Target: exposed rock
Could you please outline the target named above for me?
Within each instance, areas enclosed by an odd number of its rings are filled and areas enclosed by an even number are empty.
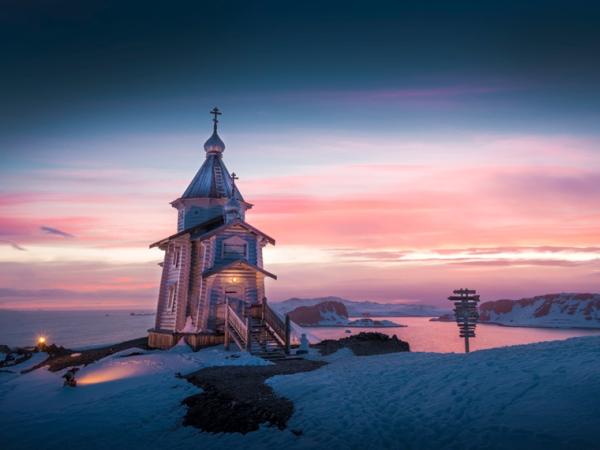
[[[226,366],[205,368],[186,377],[188,381],[202,388],[204,392],[186,398],[183,402],[188,408],[183,425],[191,425],[208,432],[218,433],[223,432],[238,432],[243,434],[258,430],[261,424],[265,423],[283,430],[293,413],[294,405],[290,400],[276,395],[270,386],[263,384],[265,380],[276,375],[283,375],[314,370],[322,366],[326,362],[305,360],[285,360],[269,366]]]
[[[43,347],[43,351],[47,353],[51,358],[56,358],[67,355],[72,355],[70,354],[74,352],[71,350],[61,346],[57,346],[56,344],[52,344],[50,345],[46,345]]]
[[[390,337],[386,334],[374,332],[361,332],[359,334],[336,340],[324,340],[314,346],[319,349],[322,355],[326,355],[331,354],[342,348],[350,348],[355,355],[362,356],[398,352],[406,352],[410,351],[409,343],[398,339],[396,335]]]
[[[442,307],[418,303],[380,303],[372,301],[355,301],[333,296],[328,297],[310,298],[291,298],[284,301],[269,303],[279,313],[284,314],[302,306],[313,306],[320,303],[327,302],[336,302],[344,304],[348,312],[348,317],[359,317],[367,314],[372,317],[411,316],[435,316],[447,313],[450,307]]]
[[[45,351],[49,351],[49,357],[42,362],[24,372],[32,371],[44,366],[48,366],[48,370],[54,372],[62,370],[66,368],[71,367],[90,364],[114,353],[122,351],[131,348],[137,348],[148,349],[147,344],[147,338],[139,338],[100,348],[87,350],[73,354],[73,351],[62,347],[58,347],[54,345],[46,347]]]
[[[342,325],[348,323],[348,313],[346,307],[343,303],[335,301],[326,301],[312,306],[301,306],[289,312],[288,314],[291,320],[301,326],[317,326],[327,324],[338,324]]]

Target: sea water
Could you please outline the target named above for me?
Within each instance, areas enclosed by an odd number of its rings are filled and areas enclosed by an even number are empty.
[[[130,311],[24,311],[0,310],[0,343],[11,346],[23,346],[34,345],[39,336],[44,336],[47,342],[74,349],[80,349],[116,343],[146,336],[148,329],[153,327],[155,318],[151,312],[136,312],[132,316]]]
[[[321,339],[336,339],[349,336],[364,331],[375,331],[395,336],[410,343],[411,351],[428,352],[464,352],[464,339],[459,338],[459,331],[456,323],[450,322],[431,321],[431,317],[377,317],[376,320],[387,320],[407,326],[400,328],[354,328],[332,327],[306,327],[309,333]],[[532,328],[499,326],[490,324],[478,324],[475,331],[476,337],[470,340],[470,351],[506,346],[565,339],[572,337],[592,335],[600,335],[600,330]]]
[[[148,329],[153,327],[155,318],[153,314],[146,312],[137,312],[132,315],[130,311],[20,311],[0,310],[0,343],[11,346],[23,346],[34,345],[38,336],[45,336],[48,343],[54,343],[73,349],[80,349],[111,344],[146,336]],[[431,321],[429,317],[386,317],[376,319],[387,319],[407,326],[400,328],[375,328],[311,327],[306,329],[309,333],[323,339],[335,339],[348,336],[364,331],[377,331],[408,341],[413,351],[438,352],[462,352],[464,348],[464,341],[458,337],[458,329],[455,323]],[[475,338],[471,340],[471,350],[475,350],[544,341],[566,339],[570,337],[590,335],[600,335],[600,330],[570,330],[506,327],[484,324],[478,324]]]

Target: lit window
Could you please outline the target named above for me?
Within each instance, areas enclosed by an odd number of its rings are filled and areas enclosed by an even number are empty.
[[[173,311],[175,307],[175,303],[177,291],[177,284],[173,284],[169,286],[168,293],[168,298],[167,309],[171,311]]]

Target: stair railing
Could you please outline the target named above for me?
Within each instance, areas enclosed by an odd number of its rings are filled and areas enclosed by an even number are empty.
[[[248,349],[250,345],[250,341],[249,337],[250,333],[250,328],[247,322],[243,320],[231,306],[229,303],[229,299],[226,299],[225,324],[225,346],[228,347],[230,337],[232,338],[241,350]]]
[[[271,330],[273,335],[280,343],[284,348],[286,353],[289,353],[290,343],[290,324],[287,314],[284,322],[279,316],[268,304],[266,298],[263,298],[262,307],[262,317],[264,322]]]

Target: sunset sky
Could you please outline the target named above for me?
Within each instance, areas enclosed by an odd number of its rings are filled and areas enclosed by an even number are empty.
[[[14,2],[2,8],[0,28],[3,67],[0,83],[0,308],[154,308],[157,296],[162,252],[147,245],[176,231],[176,211],[168,204],[181,195],[204,160],[203,144],[212,131],[209,110],[216,105],[223,111],[219,132],[226,145],[224,162],[241,177],[237,183],[246,200],[254,204],[246,220],[277,240],[277,245],[265,251],[265,265],[280,278],[268,284],[269,299],[334,295],[360,300],[425,302],[444,306],[452,288],[475,287],[485,301],[556,292],[599,292],[600,275],[600,9],[591,2],[530,1],[526,2],[297,2],[171,2],[160,8],[141,2],[34,2]]]

